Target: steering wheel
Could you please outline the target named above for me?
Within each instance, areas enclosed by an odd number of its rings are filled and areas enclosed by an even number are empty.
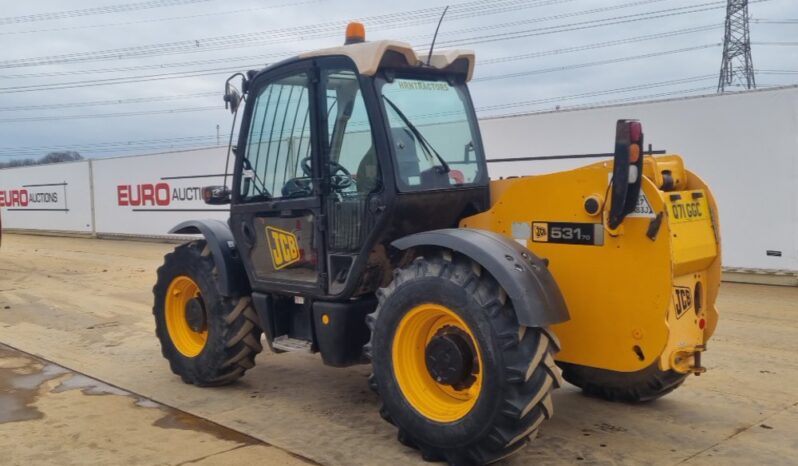
[[[343,166],[336,162],[330,161],[328,163],[330,167],[330,182],[333,189],[340,190],[344,189],[352,185],[354,181],[351,173]]]
[[[332,188],[336,190],[341,190],[351,186],[354,182],[353,176],[345,167],[338,163],[333,161],[329,161],[328,164],[330,168],[330,183]],[[308,177],[312,177],[311,157],[307,157],[302,160],[300,164],[304,174]]]

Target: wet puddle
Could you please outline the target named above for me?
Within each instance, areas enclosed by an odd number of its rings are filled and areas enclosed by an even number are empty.
[[[222,440],[231,441],[246,445],[263,444],[259,440],[224,427],[199,417],[163,405],[102,382],[0,344],[0,424],[42,419],[46,415],[36,408],[36,401],[41,397],[76,390],[87,396],[121,396],[135,399],[133,409],[157,409],[164,414],[151,425],[166,429],[179,429],[210,434]]]

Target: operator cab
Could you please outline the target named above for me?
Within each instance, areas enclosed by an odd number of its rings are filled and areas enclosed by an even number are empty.
[[[473,72],[474,54],[468,51],[452,51],[418,57],[409,44],[392,41],[364,42],[350,36],[349,45],[306,53],[249,75],[243,86],[245,103],[237,148],[232,192],[230,226],[254,291],[288,293],[319,299],[341,300],[371,293],[389,280],[389,273],[400,259],[389,243],[413,233],[457,226],[461,218],[489,209],[489,179],[477,121],[466,84]]]

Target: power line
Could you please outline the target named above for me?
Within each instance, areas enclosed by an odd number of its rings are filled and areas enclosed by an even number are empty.
[[[533,18],[528,18],[516,20],[510,22],[490,24],[490,29],[506,28],[517,26],[527,26],[535,23],[546,22],[573,17],[593,15],[610,11],[636,7],[657,3],[671,0],[637,0],[631,2],[577,11]],[[456,30],[447,30],[447,36],[451,36],[459,34],[485,31],[485,26],[478,26]],[[429,34],[406,37],[408,43],[422,38],[426,40],[430,37]]]
[[[56,115],[31,117],[8,118],[0,119],[0,123],[22,123],[31,122],[54,121],[82,119],[108,118],[138,116],[146,116],[164,114],[170,114],[213,110],[217,111],[224,110],[221,105],[211,106],[189,107],[173,109],[155,110],[127,112],[96,114],[83,114],[55,116]]]
[[[206,136],[195,136],[176,138],[124,141],[112,143],[72,144],[32,147],[6,147],[0,148],[0,157],[30,157],[57,151],[72,150],[82,153],[111,153],[143,151],[171,149],[202,146],[203,147],[216,146],[217,135],[208,135]],[[218,135],[218,138],[228,138],[230,133]]]
[[[190,53],[211,51],[243,46],[254,46],[296,40],[296,34],[302,34],[302,40],[314,39],[340,33],[341,23],[335,22],[252,33],[207,38],[194,40],[155,44],[100,51],[83,52],[61,55],[0,61],[0,68],[6,68],[113,59],[122,59],[176,53]],[[549,27],[461,39],[452,39],[445,41],[443,45],[465,45],[587,29],[620,24],[630,20],[646,20],[701,12],[719,8],[722,2],[715,1],[686,7],[671,8],[657,11],[592,20]],[[463,12],[450,14],[451,19],[455,19],[514,11],[520,8],[530,8],[568,2],[575,0],[540,0],[531,3],[505,0],[505,2],[492,5],[485,2],[476,2],[464,3]],[[402,19],[398,23],[394,17],[396,13],[365,18],[361,21],[386,25],[390,28],[397,28],[417,24],[409,21],[421,18],[424,22],[437,20],[439,9],[427,9],[400,13]],[[609,8],[627,7],[663,0],[646,0]],[[586,14],[585,11],[567,15]],[[759,2],[770,0],[755,0]]]
[[[702,87],[672,91],[653,94],[641,95],[625,98],[590,102],[568,106],[562,106],[555,110],[547,109],[548,110],[529,111],[491,116],[489,118],[502,118],[525,115],[556,112],[557,111],[572,110],[597,107],[625,103],[651,103],[662,97],[687,96],[700,92],[704,92],[714,90],[715,86],[706,86]]]
[[[798,24],[798,19],[750,19],[750,22],[760,24]]]
[[[149,18],[141,20],[122,22],[83,25],[64,27],[40,29],[17,31],[6,31],[0,32],[0,35],[14,35],[53,32],[59,32],[71,30],[81,30],[97,28],[114,27],[121,27],[148,23],[170,21],[191,19],[205,17],[217,17],[223,15],[246,13],[270,9],[274,9],[292,6],[292,7],[320,2],[322,0],[307,0],[299,2],[290,2],[274,5],[270,5],[258,7],[233,10],[227,10],[208,13],[203,13],[188,15]],[[210,0],[201,0],[204,1],[212,1]]]
[[[479,82],[520,77],[575,69],[612,64],[636,60],[656,57],[706,49],[721,46],[720,42],[713,44],[708,44],[697,46],[651,53],[617,58],[576,64],[511,73],[508,73],[499,75],[482,77],[473,79],[474,82]]]
[[[58,83],[52,84],[41,84],[0,88],[0,93],[15,93],[48,90],[54,90],[75,88],[114,84],[122,84],[161,80],[227,74],[237,71],[240,69],[222,68],[216,68],[214,69],[196,70],[148,75],[143,75],[132,77],[127,77],[109,78]]]
[[[660,33],[633,37],[611,41],[600,42],[578,46],[512,56],[498,57],[477,62],[481,66],[553,55],[557,55],[579,51],[607,47],[640,41],[651,40],[711,30],[718,27],[714,25],[708,25]],[[149,97],[130,99],[114,99],[99,101],[79,102],[26,106],[0,107],[0,112],[9,111],[42,110],[83,107],[120,104],[129,104],[177,100],[217,96],[219,92],[204,92],[206,93],[186,94],[182,95]],[[107,72],[115,69],[96,70]]]
[[[245,65],[234,65],[230,63],[240,60],[253,60],[267,58],[282,57],[299,54],[302,52],[280,52],[267,54],[253,55],[232,58],[224,57],[215,59],[197,60],[182,62],[95,69],[84,69],[39,73],[33,73],[9,75],[0,75],[0,79],[24,79],[57,76],[101,73],[105,74],[115,72],[125,72],[150,69],[158,69],[220,63],[224,63],[236,69],[252,66],[264,66],[263,62],[253,65],[249,62]],[[708,25],[624,39],[580,46],[501,58],[482,60],[478,63],[485,65],[515,60],[545,56],[617,45],[633,42],[657,39],[706,31],[720,27],[713,24]]]
[[[113,153],[148,150],[159,150],[183,148],[209,147],[208,141],[216,140],[217,135],[207,135],[176,138],[124,141],[84,144],[74,144],[26,147],[0,147],[0,156],[33,156],[45,152],[57,150],[74,150],[84,153],[113,152]],[[715,75],[704,75],[622,88],[556,97],[518,103],[503,104],[476,108],[481,112],[494,109],[504,109],[527,105],[536,105],[558,101],[627,92],[712,79]],[[677,90],[610,100],[596,101],[568,106],[559,106],[560,110],[588,107],[613,103],[634,102],[652,98],[677,95],[686,95],[701,91],[712,90],[714,86],[702,87]],[[491,115],[490,117],[500,117],[549,112],[545,111],[527,111],[515,113],[505,113],[498,115]],[[219,137],[229,138],[228,133]],[[191,144],[188,146],[180,144]]]
[[[257,59],[266,57],[295,55],[302,52],[286,52],[282,53],[273,53],[266,55],[253,55],[231,59],[226,57],[217,59],[197,60],[187,62],[132,66],[101,69],[84,69],[43,73],[34,73],[10,75],[0,75],[0,79],[25,79],[29,78],[67,75],[133,71],[143,69],[157,69],[223,62],[229,64],[231,60]],[[667,0],[644,0],[602,8],[580,11],[523,21],[524,24],[545,21],[567,17],[593,14],[597,12],[643,5]],[[449,31],[447,35],[473,31],[482,31],[483,28]],[[498,28],[517,25],[518,22],[492,25],[493,28]]]
[[[268,64],[260,63],[239,64],[235,67],[204,69],[147,75],[131,76],[67,82],[29,85],[0,88],[0,93],[13,93],[44,90],[51,90],[110,84],[120,84],[144,81],[203,76],[213,74],[231,73],[240,69],[254,67],[259,68]],[[492,64],[567,53],[605,47],[646,40],[656,39],[711,30],[717,27],[713,25],[709,25],[642,36],[628,38],[605,42],[601,42],[566,48],[512,56],[501,57],[480,61],[480,65]],[[92,71],[105,73],[117,71],[126,71],[136,69],[136,67],[101,69]],[[52,73],[24,75],[28,77],[42,77],[51,75]],[[215,59],[204,63],[220,61]],[[146,68],[153,68],[149,64]]]
[[[165,152],[184,151],[218,147],[219,148],[227,146],[218,146],[211,141],[205,142],[199,142],[173,145],[146,146],[108,149],[85,150],[80,148],[70,149],[83,154],[105,154],[113,156],[122,153],[126,153],[135,152],[128,155],[144,155]],[[28,158],[41,156],[53,151],[41,152],[20,153],[16,152],[8,153],[0,153],[0,157],[16,157],[14,158],[24,157]],[[215,141],[216,136],[212,137]]]
[[[46,90],[54,90],[99,85],[128,83],[155,80],[172,79],[180,77],[193,77],[234,72],[241,68],[216,68],[214,69],[206,69],[130,77],[109,78],[93,80],[60,83],[52,84],[53,83],[0,88],[0,93],[13,93]],[[614,20],[610,22],[586,26],[584,22],[575,24],[580,26],[573,27],[573,24],[564,25],[565,29],[556,29],[562,27],[536,29],[525,31],[525,35],[541,35],[567,31],[612,25],[626,20],[628,16],[609,18],[600,21]],[[670,16],[676,14],[686,14],[696,12],[695,10],[668,13],[664,16]],[[655,19],[663,16],[660,11],[653,16],[640,19]],[[502,39],[492,38],[483,39],[488,42]],[[482,43],[473,39],[470,43]],[[623,21],[615,21],[616,18],[623,18]],[[253,67],[260,67],[260,64],[254,64]],[[683,10],[681,7],[675,10]],[[588,21],[593,24],[596,21]],[[697,11],[704,11],[704,8]],[[509,38],[517,38],[517,36]]]
[[[14,93],[74,88],[113,84],[121,84],[148,81],[202,76],[226,74],[236,71],[236,69],[226,68],[218,68],[207,70],[198,70],[131,77],[110,78],[50,84],[31,85],[0,88],[0,93]],[[718,43],[640,55],[623,57],[607,60],[575,64],[565,66],[510,73],[473,79],[473,82],[478,82],[555,72],[629,61],[686,52],[720,46]],[[504,57],[505,61],[512,57]]]
[[[37,105],[29,105],[6,107],[0,107],[0,112],[11,111],[45,110],[69,108],[98,106],[124,104],[132,104],[180,100],[197,98],[216,97],[221,97],[221,92],[206,92],[202,93],[146,97],[122,99],[115,99],[96,101],[74,102]]]
[[[58,145],[26,146],[20,146],[14,147],[10,146],[0,147],[0,152],[15,151],[24,151],[63,150],[71,150],[75,148],[85,149],[98,148],[121,147],[126,147],[143,144],[145,145],[171,143],[190,141],[204,139],[214,139],[218,136],[214,135],[202,135],[162,138],[118,141],[113,141],[86,143],[74,143],[66,145],[62,144]],[[219,136],[228,137],[229,133],[219,135]]]
[[[670,80],[618,88],[561,96],[550,97],[539,99],[477,107],[476,110],[481,112],[486,111],[523,107],[535,105],[587,98],[649,89],[703,81],[714,78],[716,75],[701,75],[690,77]]]
[[[50,72],[0,75],[0,79],[26,79],[59,76],[66,76],[88,74],[105,74],[119,72],[126,72],[144,70],[163,70],[167,68],[178,68],[187,66],[191,66],[223,63],[231,67],[239,69],[248,66],[265,66],[264,58],[282,58],[302,53],[300,52],[274,52],[263,54],[238,57],[223,57],[214,59],[196,60],[180,62],[174,62],[159,64],[135,65],[121,67],[107,68],[91,68],[87,69],[83,68],[74,70],[62,70]],[[242,60],[248,60],[247,65],[232,65]],[[249,65],[255,60],[261,60],[255,65]]]
[[[772,41],[770,42],[751,42],[751,45],[770,46],[798,46],[798,42],[786,42]]]
[[[46,12],[19,16],[5,17],[0,17],[0,25],[24,23],[55,20],[86,16],[135,11],[146,9],[168,7],[189,4],[207,2],[213,0],[153,0],[143,2],[102,6],[90,8],[73,10]]]
[[[720,26],[714,25],[709,25],[697,27],[677,30],[654,34],[633,37],[603,42],[599,42],[564,48],[505,57],[500,57],[478,61],[478,65],[489,65],[511,61],[548,56],[557,55],[574,52],[608,47],[625,44],[689,34],[717,29]]]
[[[8,68],[93,61],[125,59],[146,56],[216,50],[247,45],[296,41],[299,35],[303,41],[340,33],[347,21],[334,21],[304,26],[295,26],[272,30],[152,44],[97,51],[79,52],[67,54],[6,60],[0,61],[0,68]],[[478,0],[455,5],[449,16],[450,20],[487,15],[570,2],[576,0],[539,0],[528,2],[520,0]],[[439,8],[426,8],[361,18],[361,22],[392,28],[408,26],[437,20],[440,13]]]
[[[523,72],[492,76],[472,80],[476,82],[539,74],[603,65],[680,53],[720,46],[720,44],[708,44],[698,46],[640,55],[623,57],[618,58],[544,69],[532,70]],[[204,106],[178,109],[173,109],[145,111],[112,113],[57,116],[52,115],[48,116],[13,118],[0,119],[0,123],[15,123],[83,119],[104,118],[138,116],[201,111],[220,110],[220,106]]]
[[[498,41],[523,38],[565,32],[578,31],[623,24],[627,26],[631,20],[638,21],[663,18],[703,12],[724,8],[721,2],[717,1],[685,7],[673,8],[651,12],[620,16],[547,27],[520,31],[490,34],[464,39],[451,40],[443,42],[441,46],[481,44]],[[766,2],[771,0],[755,0],[750,3]]]

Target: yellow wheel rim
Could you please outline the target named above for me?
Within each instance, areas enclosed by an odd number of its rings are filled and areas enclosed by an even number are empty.
[[[414,307],[401,320],[394,336],[392,348],[392,359],[395,376],[401,391],[409,403],[421,414],[431,420],[444,423],[457,421],[469,413],[476,403],[481,391],[483,376],[481,354],[476,340],[467,324],[453,310],[441,305],[428,303]],[[458,390],[452,386],[437,382],[427,369],[426,356],[426,349],[431,340],[445,328],[454,329],[470,339],[470,345],[477,355],[477,363],[471,372],[472,380],[468,386]]]
[[[199,286],[189,276],[178,276],[173,279],[168,288],[165,301],[165,317],[166,325],[170,339],[177,350],[186,357],[195,357],[202,351],[207,341],[207,329],[199,332],[192,329],[186,319],[186,306],[191,299],[201,297]]]

